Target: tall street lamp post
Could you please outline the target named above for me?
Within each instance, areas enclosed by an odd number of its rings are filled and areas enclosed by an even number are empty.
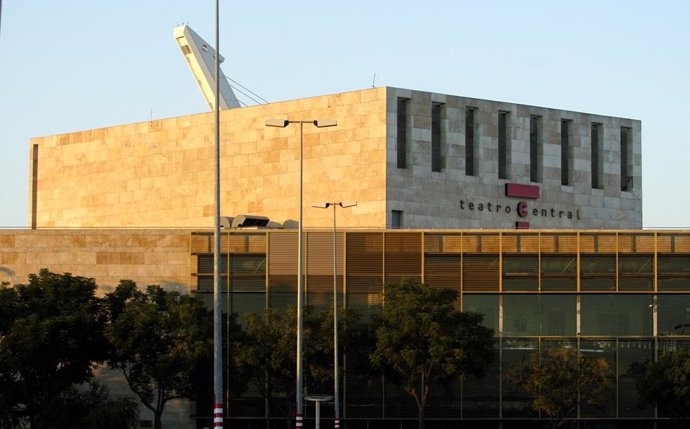
[[[299,201],[298,232],[297,297],[297,331],[296,338],[297,342],[296,359],[296,429],[302,429],[303,425],[303,364],[302,360],[303,342],[303,280],[302,270],[303,262],[302,258],[303,236],[303,156],[304,124],[312,124],[318,128],[331,127],[337,126],[337,121],[333,119],[299,120],[270,119],[265,122],[265,126],[284,128],[291,124],[300,124],[300,134]]]
[[[215,147],[214,156],[215,160],[214,183],[214,291],[213,295],[214,355],[214,395],[213,428],[223,428],[223,386],[222,363],[222,313],[221,290],[220,259],[221,246],[220,227],[220,127],[219,87],[220,65],[219,55],[216,54],[214,63],[215,73],[214,101],[215,131]],[[216,53],[220,53],[219,38],[219,0],[215,0],[215,41]]]
[[[333,329],[334,341],[333,345],[334,349],[334,407],[335,411],[334,428],[340,429],[340,420],[339,381],[338,326],[337,286],[337,245],[336,222],[336,206],[343,208],[347,208],[356,206],[357,202],[326,202],[313,205],[312,207],[326,209],[331,206],[333,207],[333,297]]]

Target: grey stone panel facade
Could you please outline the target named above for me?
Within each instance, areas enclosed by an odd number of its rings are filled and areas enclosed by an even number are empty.
[[[606,228],[611,229],[638,229],[642,227],[641,156],[641,122],[637,120],[402,89],[387,88],[387,148],[386,185],[388,225],[391,225],[391,210],[403,211],[403,228],[514,228],[517,222],[528,223],[529,228],[560,229]],[[407,168],[397,168],[397,101],[400,97],[408,99],[407,132]],[[431,115],[432,103],[442,103],[441,128],[441,172],[433,172],[431,154],[432,126]],[[538,181],[530,181],[530,116],[539,116]],[[469,107],[474,109],[474,176],[466,175],[466,111]],[[507,112],[506,147],[506,180],[498,177],[499,163],[498,124],[500,112]],[[601,124],[599,162],[600,190],[592,187],[592,124]],[[628,189],[622,191],[621,164],[621,127],[629,128]],[[539,188],[539,199],[506,197],[505,183],[527,185]],[[561,121],[568,121],[568,185],[562,185]]]

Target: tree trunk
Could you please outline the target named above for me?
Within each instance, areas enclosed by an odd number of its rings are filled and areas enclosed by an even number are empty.
[[[154,413],[154,429],[162,429],[162,410],[156,410]]]
[[[418,429],[425,429],[424,413],[425,409],[426,401],[426,393],[425,374],[423,370],[420,375],[421,375],[420,380],[420,393],[418,401]]]

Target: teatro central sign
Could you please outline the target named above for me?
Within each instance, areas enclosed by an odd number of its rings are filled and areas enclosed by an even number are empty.
[[[493,202],[480,202],[460,200],[460,209],[463,210],[503,214],[509,214],[516,213],[519,217],[524,218],[529,216],[538,217],[563,218],[581,220],[581,215],[579,209],[574,210],[560,210],[556,208],[530,207],[527,202],[523,201],[513,205],[505,204],[500,204]]]
[[[581,220],[581,214],[579,209],[571,210],[565,210],[554,207],[533,206],[523,199],[534,200],[538,200],[540,193],[540,188],[536,185],[527,185],[511,183],[505,183],[505,196],[523,200],[513,204],[507,203],[498,203],[494,201],[480,201],[460,200],[459,205],[461,210],[492,213],[508,215],[515,214],[522,220],[516,222],[516,228],[529,228],[529,222],[524,218],[533,217],[551,218],[556,219]]]

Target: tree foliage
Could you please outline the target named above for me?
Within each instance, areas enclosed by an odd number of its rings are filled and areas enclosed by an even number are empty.
[[[531,405],[534,410],[542,413],[549,418],[553,427],[557,427],[564,419],[575,416],[579,402],[597,407],[606,403],[610,392],[613,373],[606,359],[587,357],[571,348],[546,349],[541,355],[535,353],[525,365],[517,368],[508,375],[509,380],[527,393],[533,398]]]
[[[149,286],[141,292],[133,281],[121,281],[116,290],[106,296],[111,322],[104,332],[112,345],[109,366],[123,373],[131,389],[154,415],[154,425],[156,429],[161,429],[161,416],[168,401],[180,398],[194,398],[198,383],[210,380],[212,375],[213,327],[211,314],[196,297],[167,291],[156,285]]]
[[[640,394],[640,400],[644,403],[651,403],[664,408],[675,421],[678,427],[684,427],[688,426],[687,420],[690,419],[690,351],[682,349],[677,349],[672,351],[667,351],[661,354],[656,362],[647,362],[641,369],[637,377],[637,388]]]
[[[406,281],[398,285],[389,285],[386,289],[384,301],[376,331],[376,349],[369,357],[374,366],[397,375],[401,385],[415,399],[418,409],[418,423],[420,428],[424,428],[424,412],[433,382],[454,379],[461,379],[467,375],[482,376],[484,370],[495,358],[493,331],[483,326],[481,314],[459,312],[453,307],[458,293],[450,289],[435,289],[417,282]]]
[[[243,376],[267,401],[285,417],[289,417],[289,409],[294,403],[296,363],[296,309],[292,307],[285,311],[266,309],[263,314],[247,314],[244,342],[236,354],[236,364],[241,368]],[[305,391],[315,393],[331,392],[333,388],[333,312],[316,312],[312,306],[305,306],[303,316],[303,354],[305,363],[304,372]],[[339,315],[339,333],[340,347],[345,348],[357,342],[362,334],[361,327],[357,324],[358,318],[356,312],[344,310]],[[344,364],[342,358],[338,364]]]
[[[30,275],[28,285],[20,284],[10,288],[7,284],[0,287],[0,422],[8,428],[26,421],[34,429],[55,427],[47,411],[76,384],[81,384],[92,378],[94,365],[105,360],[107,347],[103,334],[106,318],[99,299],[95,297],[96,284],[93,279],[73,276],[68,273],[56,274],[44,269],[37,274]]]
[[[111,429],[134,429],[139,427],[139,404],[130,397],[116,398],[111,398],[109,389],[100,383],[92,382],[82,386],[72,386],[54,399],[45,411],[52,428],[88,428]]]
[[[263,314],[253,313],[246,316],[245,340],[235,357],[235,361],[242,371],[243,377],[275,408],[280,409],[282,414],[287,415],[285,407],[286,402],[276,400],[276,396],[290,397],[294,382],[296,344],[295,339],[295,322],[294,312],[281,312],[268,308]]]

